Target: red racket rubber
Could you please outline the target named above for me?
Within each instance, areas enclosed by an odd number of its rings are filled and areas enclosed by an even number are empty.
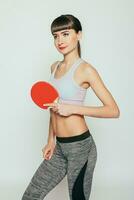
[[[31,91],[31,97],[34,103],[38,106],[43,109],[46,109],[50,106],[45,106],[42,104],[49,103],[57,102],[59,97],[59,94],[55,87],[49,83],[44,81],[39,81],[37,82],[32,86]]]

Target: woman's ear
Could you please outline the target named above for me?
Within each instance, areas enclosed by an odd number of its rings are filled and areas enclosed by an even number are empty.
[[[79,31],[77,34],[78,40],[81,40],[82,38],[82,31]]]

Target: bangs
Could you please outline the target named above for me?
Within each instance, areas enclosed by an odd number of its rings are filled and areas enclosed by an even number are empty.
[[[69,19],[63,16],[61,16],[57,18],[52,22],[51,29],[51,33],[53,34],[55,32],[60,31],[66,29],[72,29],[73,27],[73,22]]]

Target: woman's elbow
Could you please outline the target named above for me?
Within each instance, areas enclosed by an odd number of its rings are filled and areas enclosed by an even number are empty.
[[[113,118],[119,118],[120,116],[120,111],[118,107],[114,108],[112,108]]]

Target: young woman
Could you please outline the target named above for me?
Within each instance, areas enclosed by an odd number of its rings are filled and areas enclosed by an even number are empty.
[[[35,173],[32,178],[23,195],[22,200],[43,200],[46,195],[67,175],[68,185],[70,200],[88,200],[91,192],[91,188],[94,169],[96,164],[97,156],[97,149],[92,135],[85,121],[84,116],[103,118],[118,118],[120,114],[119,108],[111,94],[106,87],[97,71],[92,65],[81,58],[80,40],[82,36],[82,29],[80,21],[72,15],[61,15],[54,20],[51,25],[51,31],[54,38],[54,43],[56,48],[64,57],[62,61],[58,61],[52,64],[51,71],[50,82],[56,87],[60,94],[60,97],[58,101],[51,104],[45,104],[50,106],[50,115],[49,134],[47,143],[42,150],[44,159]],[[91,87],[104,106],[95,107],[85,106],[83,104],[87,90]]]

